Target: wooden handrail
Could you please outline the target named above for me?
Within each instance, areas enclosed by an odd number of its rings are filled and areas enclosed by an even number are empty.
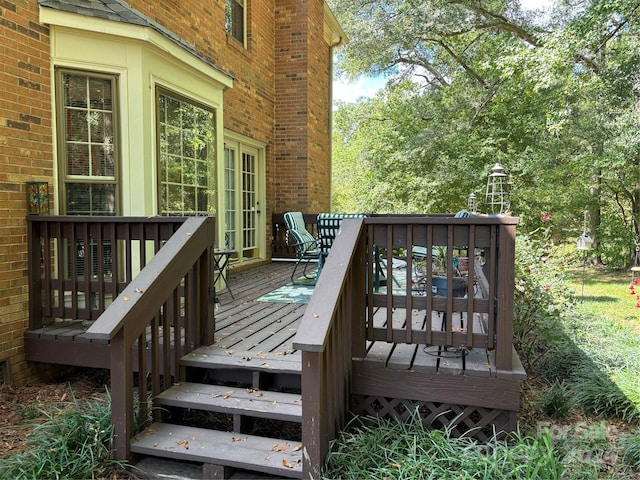
[[[204,344],[213,343],[214,325],[213,297],[210,293],[210,254],[214,243],[215,219],[208,217],[110,217],[42,216],[28,216],[30,303],[30,329],[38,329],[57,318],[68,320],[96,320],[83,337],[110,345],[112,415],[115,454],[120,460],[128,457],[134,417],[144,420],[148,418],[147,398],[158,394],[179,378],[180,370],[177,366],[181,356]],[[139,401],[134,406],[133,371],[139,371],[137,390]]]
[[[134,417],[145,420],[149,413],[147,407],[148,395],[155,396],[180,380],[180,372],[177,366],[180,357],[204,344],[212,343],[215,328],[213,302],[209,290],[210,258],[215,229],[213,217],[190,217],[178,230],[87,331],[87,338],[110,341],[112,420],[114,428],[114,456],[118,459],[127,459],[130,451],[130,440],[134,433]],[[139,375],[137,412],[134,403],[134,346],[138,351],[137,360]],[[147,330],[151,338],[151,343],[147,348]],[[152,386],[146,385],[149,377]]]
[[[213,245],[214,233],[212,228],[200,228],[206,224],[213,224],[211,217],[189,217],[164,246],[129,284],[87,331],[88,337],[100,340],[111,340],[127,324],[129,334],[136,338],[142,333],[148,324],[144,317],[149,312],[158,310],[176,287],[175,279],[182,279],[206,249]]]

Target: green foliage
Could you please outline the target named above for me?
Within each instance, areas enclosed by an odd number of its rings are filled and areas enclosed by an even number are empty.
[[[0,463],[0,478],[25,479],[78,479],[101,478],[125,468],[125,464],[111,459],[112,433],[110,399],[107,395],[80,404],[75,398],[65,406],[40,411],[46,420],[36,426],[27,443],[31,448],[26,452],[9,457]]]
[[[552,479],[561,478],[564,470],[562,459],[558,457],[549,436],[543,433],[538,439],[516,434],[508,441],[494,438],[484,444],[465,437],[455,438],[446,431],[432,430],[424,426],[416,411],[407,423],[378,419],[356,419],[351,426],[333,445],[322,478],[360,479],[368,478],[419,479],[458,479],[462,478],[489,479]]]
[[[357,0],[342,2],[335,0],[330,3],[351,41],[342,52],[338,70],[353,77],[363,74],[386,75],[387,88],[372,99],[338,107],[335,117],[334,210],[391,213],[455,212],[465,205],[469,192],[477,195],[481,212],[486,178],[495,161],[504,165],[512,183],[511,207],[525,232],[536,229],[541,215],[552,212],[556,225],[554,241],[571,242],[582,232],[584,207],[592,213],[588,232],[600,243],[595,253],[611,266],[624,266],[630,238],[640,235],[640,164],[637,160],[640,153],[637,70],[640,59],[640,31],[633,4],[622,1],[559,2],[547,17],[523,12],[516,1],[463,2],[455,0]]]
[[[539,229],[531,236],[519,235],[516,247],[516,277],[514,329],[515,345],[528,372],[544,378],[551,386],[540,395],[539,402],[542,411],[554,418],[562,418],[575,407],[587,414],[622,419],[631,423],[640,423],[640,381],[635,374],[640,368],[636,353],[640,347],[640,340],[634,335],[629,335],[629,328],[576,302],[566,269],[568,261],[562,248],[550,244],[551,233],[549,229]],[[626,295],[624,289],[619,286],[617,295]],[[615,294],[602,289],[603,293]]]
[[[563,341],[563,332],[558,328],[562,319],[567,313],[567,308],[575,302],[574,294],[567,284],[564,276],[566,263],[562,258],[554,255],[555,248],[546,243],[542,243],[524,235],[518,235],[516,246],[514,309],[514,345],[521,354],[526,368],[533,369],[559,351],[552,346]]]
[[[636,424],[640,424],[640,411],[637,404],[632,401],[622,390],[613,383],[608,375],[600,370],[591,367],[587,367],[576,372],[574,383],[576,394],[575,398],[577,403],[585,413],[590,414],[599,415],[608,418],[619,418],[627,422]]]
[[[623,461],[636,469],[640,470],[640,430],[636,430],[635,432],[621,436],[619,440],[620,444],[620,450],[623,455]]]
[[[556,379],[548,388],[542,391],[539,401],[540,407],[545,414],[554,419],[559,420],[565,419],[574,406],[575,402],[572,390],[568,383],[563,380]]]
[[[623,219],[617,216],[606,215],[602,219],[599,231],[599,238],[598,251],[604,264],[614,267],[622,267],[626,268],[631,266],[633,260],[634,248],[634,233],[630,227],[623,222]],[[638,177],[640,179],[640,172]]]

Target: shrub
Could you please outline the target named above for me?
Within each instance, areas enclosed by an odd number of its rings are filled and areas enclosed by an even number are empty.
[[[108,395],[81,403],[77,401],[71,392],[72,401],[65,405],[53,407],[48,410],[40,410],[45,420],[34,427],[34,431],[27,441],[27,445],[32,448],[27,451],[8,458],[0,464],[0,478],[25,479],[81,479],[105,477],[116,471],[123,470],[126,465],[122,462],[111,459],[112,443],[112,433],[110,399]]]
[[[541,393],[539,403],[541,408],[544,413],[554,419],[561,420],[567,417],[569,413],[575,405],[574,394],[568,383],[564,381],[555,380],[548,388]]]
[[[565,277],[564,258],[553,255],[553,248],[546,244],[540,245],[525,234],[517,237],[514,303],[514,343],[527,370],[533,370],[535,366],[551,354],[553,345],[562,343],[564,336],[561,326],[561,321],[567,313],[567,309],[575,303],[575,295],[568,286]]]

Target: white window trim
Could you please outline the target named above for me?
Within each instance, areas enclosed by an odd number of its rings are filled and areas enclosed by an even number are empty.
[[[82,15],[40,7],[40,21],[50,25],[51,48],[51,84],[55,85],[55,69],[60,67],[116,74],[119,78],[120,146],[121,158],[119,211],[121,215],[156,215],[158,206],[155,86],[167,88],[216,110],[216,161],[219,166],[223,157],[223,92],[233,86],[233,79],[222,71],[150,27],[115,22],[92,17],[90,22]],[[52,110],[56,110],[55,91],[52,95]],[[57,169],[54,173],[56,185],[59,181]]]

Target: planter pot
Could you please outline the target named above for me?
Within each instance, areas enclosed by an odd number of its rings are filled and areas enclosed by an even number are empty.
[[[432,276],[432,294],[439,296],[447,296],[447,276]],[[464,278],[460,277],[453,277],[453,297],[464,297],[466,293],[466,282]]]

